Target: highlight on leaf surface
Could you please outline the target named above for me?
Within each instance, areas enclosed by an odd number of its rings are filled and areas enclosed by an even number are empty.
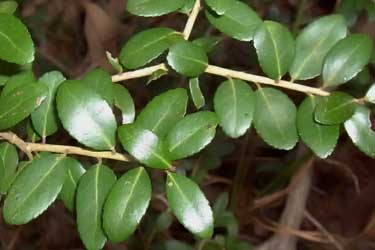
[[[127,1],[127,10],[131,13],[135,15],[149,17],[156,16],[160,16],[177,10],[183,6],[185,2],[184,0],[131,0]]]

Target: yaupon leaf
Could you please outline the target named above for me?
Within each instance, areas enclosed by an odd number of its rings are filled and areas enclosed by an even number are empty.
[[[287,95],[280,91],[272,88],[261,88],[256,91],[256,108],[254,118],[254,127],[262,139],[268,144],[278,149],[290,150],[294,147],[298,140],[298,137],[296,125],[296,118],[297,110],[294,104]]]
[[[375,132],[370,128],[372,127],[370,119],[370,109],[364,106],[358,106],[353,116],[348,120],[344,123],[345,129],[347,133],[353,142],[362,152],[371,157],[375,159]]]
[[[213,50],[218,43],[222,40],[222,38],[214,36],[210,37],[205,37],[199,38],[193,41],[193,43],[203,48],[206,53],[207,53]]]
[[[116,181],[116,177],[111,169],[104,165],[94,165],[82,176],[78,185],[76,199],[77,225],[79,234],[85,246],[89,250],[99,250],[103,248],[107,239],[102,229],[102,211],[105,200],[110,190]]]
[[[55,99],[55,95],[58,87],[65,79],[63,75],[60,72],[54,71],[44,74],[39,80],[39,82],[47,87],[48,91],[46,98],[42,104],[31,114],[32,124],[33,122],[33,127],[38,134],[44,138],[55,133],[58,129],[58,119],[56,116]]]
[[[0,194],[6,194],[12,183],[16,174],[19,159],[18,156],[17,149],[12,144],[5,142],[0,144],[0,160],[2,161],[3,165],[0,166],[4,168],[0,171],[2,174],[0,177]]]
[[[184,0],[128,0],[127,3],[127,10],[131,13],[135,15],[142,16],[150,17],[155,16],[160,16],[177,10],[183,6],[185,2]]]
[[[214,12],[210,10],[206,10],[206,16],[210,23],[219,30],[225,34],[236,39],[243,41],[248,41],[252,40],[256,28],[261,24],[261,20],[255,11],[246,4],[240,1],[228,1],[230,6],[226,3],[222,9],[225,9],[222,14],[223,15],[218,15]]]
[[[206,4],[215,12],[219,15],[223,15],[226,11],[232,7],[232,5],[238,0],[205,0]]]
[[[115,106],[121,110],[122,114],[122,124],[128,124],[133,122],[135,117],[135,108],[133,100],[128,90],[124,87],[120,85],[115,85],[113,86],[114,90],[114,102]]]
[[[35,54],[34,44],[28,31],[24,24],[17,18],[13,16],[8,14],[4,14],[0,13],[0,59],[13,63],[20,64],[24,64],[32,62],[34,59],[34,52]]]
[[[189,77],[196,77],[202,73],[203,73],[206,68],[208,64],[208,59],[206,54],[202,47],[190,42],[186,41],[182,41],[172,46],[170,49],[167,57],[168,63],[173,69],[179,73]]]
[[[175,125],[167,135],[166,139],[170,156],[173,160],[180,159],[190,156],[200,151],[211,142],[215,135],[216,131],[216,127],[219,121],[217,116],[215,113],[208,111],[202,111],[196,113],[190,114],[185,117]]]
[[[1,95],[0,100],[0,130],[9,128],[15,125],[24,119],[32,113],[36,108],[42,104],[47,95],[47,89],[44,85],[36,83],[28,84],[27,85],[16,88],[6,95]]]
[[[218,115],[220,119],[220,125],[223,129],[226,134],[233,138],[237,138],[245,134],[245,133],[250,127],[253,119],[255,107],[255,99],[254,94],[252,90],[247,83],[240,80],[229,79],[229,80],[222,83],[218,88],[215,94],[214,99],[214,105],[215,111]]]
[[[205,104],[205,98],[202,92],[200,87],[199,78],[193,78],[189,80],[189,88],[192,99],[195,106],[198,109],[202,108]]]
[[[302,80],[313,78],[321,74],[324,59],[331,48],[340,40],[346,36],[347,30],[346,24],[344,18],[340,15],[336,15],[324,16],[311,23],[301,31],[296,40],[296,50],[294,59],[289,71],[293,79]]]
[[[295,47],[294,40],[292,35],[288,29],[284,26],[276,22],[270,21],[265,21],[256,31],[254,37],[254,43],[260,64],[264,72],[270,77],[274,79],[280,79],[288,71],[289,67],[293,60]]]
[[[168,203],[174,214],[181,223],[192,233],[202,238],[210,238],[213,233],[213,214],[208,201],[197,184],[188,178],[174,173],[168,173],[166,188]]]
[[[62,187],[66,176],[66,169],[64,165],[64,156],[47,153],[43,153],[38,157],[37,157],[18,175],[11,187],[4,203],[3,213],[4,219],[8,224],[18,225],[27,223],[45,211],[53,202],[56,198]]]
[[[66,208],[71,212],[73,212],[75,208],[76,196],[76,191],[78,184],[79,181],[82,176],[86,171],[83,167],[78,160],[77,160],[73,158],[69,157],[65,159],[65,163],[64,164],[67,169],[67,173],[66,176],[61,192],[60,191],[59,197],[63,202]]]
[[[36,83],[33,73],[31,70],[28,70],[12,76],[6,81],[5,86],[2,91],[1,93],[1,97],[5,96],[12,92],[13,90],[26,85]]]
[[[34,142],[41,140],[41,138],[38,134],[33,127],[31,119],[29,119],[27,123],[26,128],[27,137],[29,141]]]
[[[18,3],[14,1],[3,1],[1,2],[0,3],[0,13],[9,14],[13,14],[16,10],[18,6]]]
[[[375,104],[375,82],[368,90],[366,93],[365,97],[363,98],[367,101],[371,103]]]
[[[113,149],[115,144],[116,120],[109,104],[93,90],[87,87],[79,81],[67,81],[59,87],[57,94],[57,108],[59,116],[65,129],[76,139],[81,143],[89,147],[99,150],[106,150]]]
[[[82,79],[82,81],[86,88],[89,88],[94,91],[98,94],[105,100],[106,100],[109,105],[112,106],[113,102],[114,95],[113,90],[113,85],[110,74],[102,69],[98,68],[91,71]]]
[[[136,124],[140,127],[151,131],[157,135],[158,137],[163,138],[166,134],[177,122],[183,118],[186,112],[188,98],[186,90],[181,88],[177,88],[165,92],[157,96],[151,100],[141,112],[138,116],[136,120]]]
[[[165,51],[174,43],[178,41],[183,39],[181,35],[173,29],[167,28],[152,28],[141,32],[135,35],[131,38],[129,40],[122,49],[120,55],[120,61],[124,66],[126,68],[131,69],[135,69],[145,65],[162,54]]]
[[[322,158],[328,157],[333,151],[337,143],[339,135],[339,125],[323,125],[316,122],[314,118],[314,114],[317,102],[317,97],[311,96],[305,99],[301,104],[298,110],[297,117],[297,124],[298,132],[303,142],[317,155]]]
[[[114,69],[118,72],[120,73],[123,72],[123,67],[120,63],[118,58],[114,58],[110,52],[108,51],[106,51],[106,56],[108,61],[111,65],[113,69]]]
[[[103,215],[103,228],[109,240],[113,242],[118,242],[126,240],[136,229],[147,209],[150,202],[152,193],[151,188],[151,181],[146,171],[142,166],[138,168],[134,169],[127,172],[117,181],[109,193],[104,206]]]
[[[354,114],[357,104],[355,99],[351,96],[343,92],[333,92],[328,97],[324,97],[320,99],[316,108],[315,113],[315,120],[322,124],[331,125],[340,124],[344,122],[350,118]]]
[[[324,86],[335,86],[340,85],[347,82],[356,76],[363,68],[363,67],[369,63],[373,49],[373,44],[372,40],[368,35],[362,34],[354,34],[345,38],[340,41],[331,49],[326,58],[323,67],[323,78]]]
[[[185,1],[184,5],[180,8],[179,12],[186,14],[189,14],[193,8],[195,1],[196,0],[185,0]]]
[[[149,167],[163,169],[167,169],[171,167],[171,163],[165,143],[159,137],[149,130],[141,128],[135,124],[126,124],[119,127],[118,131],[118,135],[121,143],[125,150],[142,163]]]

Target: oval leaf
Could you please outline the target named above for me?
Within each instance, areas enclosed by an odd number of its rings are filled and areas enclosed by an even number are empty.
[[[171,163],[169,157],[166,147],[163,141],[158,138],[154,133],[149,130],[141,128],[134,124],[126,124],[128,125],[123,125],[119,128],[118,133],[120,141],[125,150],[129,152],[133,156],[142,163],[150,167],[163,169],[167,169],[171,167]]]
[[[33,72],[31,70],[27,70],[18,74],[14,75],[7,80],[6,84],[1,93],[1,97],[9,95],[14,89],[31,84],[36,83]]]
[[[189,77],[195,77],[199,75],[204,72],[208,64],[208,59],[206,54],[202,47],[187,41],[183,41],[176,44],[171,47],[169,53],[167,57],[168,63],[173,69],[179,73]]]
[[[43,212],[51,205],[56,198],[62,187],[66,176],[66,170],[64,162],[64,156],[47,153],[44,153],[35,158],[17,177],[10,189],[4,203],[3,214],[6,223],[16,225],[25,224],[41,214]]]
[[[112,106],[114,97],[113,89],[113,85],[110,74],[104,70],[100,68],[90,71],[82,80],[83,83],[86,84],[86,87],[89,88],[94,91],[98,94],[105,100],[106,100],[109,105]]]
[[[75,138],[81,143],[89,147],[99,150],[104,150],[113,149],[115,144],[116,121],[113,113],[108,103],[95,92],[78,81],[67,81],[59,87],[57,94],[57,108],[59,116],[65,129]]]
[[[280,91],[272,88],[260,88],[256,93],[256,108],[254,118],[254,126],[259,135],[265,142],[274,147],[280,149],[289,150],[293,148],[298,141],[298,137],[296,125],[296,118],[297,110],[294,104],[287,95]]]
[[[0,3],[0,13],[11,14],[13,14],[16,10],[18,6],[18,3],[14,1],[3,1],[1,2]]]
[[[297,126],[299,134],[304,143],[317,155],[322,158],[328,157],[333,151],[337,143],[338,138],[340,130],[338,125],[323,125],[316,122],[314,118],[314,114],[316,105],[316,97],[311,96],[306,98],[299,107],[297,115]]]
[[[13,16],[8,14],[4,14],[0,13],[0,45],[1,43],[0,52],[0,59],[13,63],[20,64],[26,64],[32,62],[34,59],[34,55],[35,51],[33,42],[29,33],[27,29],[23,23],[17,18]]]
[[[284,74],[288,71],[289,67],[293,60],[295,47],[293,37],[288,28],[276,22],[270,21],[265,21],[256,31],[254,37],[254,43],[260,64],[264,72],[270,77],[277,80],[281,79]]]
[[[198,109],[202,108],[205,104],[205,98],[201,90],[198,78],[193,78],[189,80],[189,88],[192,99],[195,106]]]
[[[232,7],[232,5],[238,0],[205,0],[206,4],[216,13],[219,15],[223,15],[225,12],[226,11]]]
[[[215,135],[216,131],[216,127],[218,123],[218,118],[216,114],[212,112],[207,111],[203,111],[188,115],[176,124],[168,134],[166,139],[170,155],[173,160],[180,159],[190,156],[200,151],[211,142]]]
[[[183,118],[186,112],[188,98],[186,90],[181,88],[177,88],[165,92],[157,96],[151,100],[141,112],[138,116],[136,120],[136,124],[140,127],[151,131],[157,135],[158,137],[163,138],[166,134],[177,122]]]
[[[324,63],[323,70],[323,76],[324,86],[337,86],[347,82],[356,76],[363,68],[363,67],[369,63],[373,49],[373,44],[372,40],[368,35],[362,34],[354,34],[340,41],[331,49],[326,58]]]
[[[122,124],[128,124],[133,122],[135,117],[135,108],[133,100],[128,90],[124,87],[120,85],[114,85],[114,102],[115,106],[121,110],[122,114]]]
[[[220,119],[220,125],[223,129],[225,133],[229,136],[233,138],[237,138],[245,134],[245,133],[250,127],[253,119],[254,113],[255,99],[254,94],[252,90],[247,83],[240,80],[229,79],[229,80],[222,83],[217,90],[215,94],[214,101],[214,105],[215,111],[218,115]]]
[[[183,6],[185,2],[184,0],[128,0],[127,3],[127,10],[131,13],[135,15],[142,16],[150,17],[153,16],[160,16],[177,10]]]
[[[313,78],[321,74],[324,59],[331,48],[340,40],[346,36],[347,30],[344,18],[340,15],[330,15],[318,19],[310,24],[304,29],[301,31],[296,40],[296,53],[292,64],[289,71],[293,79],[302,80]]]
[[[14,180],[16,174],[18,163],[19,158],[18,157],[18,153],[16,147],[9,143],[5,142],[0,144],[0,154],[1,160],[3,164],[0,166],[4,169],[1,170],[2,175],[0,177],[0,194],[6,194],[11,185]]]
[[[98,250],[102,249],[107,239],[102,229],[102,211],[105,200],[111,188],[116,181],[116,177],[112,170],[104,165],[95,165],[88,170],[82,177],[78,185],[76,199],[77,221],[78,232],[85,246],[89,250]]]
[[[149,205],[152,195],[150,178],[144,168],[141,167],[136,169],[131,170],[126,173],[118,180],[109,193],[104,206],[103,217],[103,228],[109,240],[113,242],[118,242],[126,240],[136,229],[147,209]]]
[[[168,203],[174,214],[181,223],[192,233],[202,238],[210,238],[213,233],[213,214],[210,206],[208,200],[207,200],[197,184],[188,178],[174,173],[168,173],[166,189]]]

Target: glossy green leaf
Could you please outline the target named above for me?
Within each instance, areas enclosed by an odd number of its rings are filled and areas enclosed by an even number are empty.
[[[120,85],[115,85],[113,86],[114,90],[114,102],[115,106],[121,110],[122,114],[122,124],[126,124],[131,123],[134,121],[135,115],[135,108],[133,100],[128,90],[124,87]]]
[[[102,211],[107,195],[116,181],[116,177],[111,169],[104,165],[94,165],[82,176],[78,185],[76,197],[77,225],[79,234],[85,246],[89,250],[99,250],[103,248],[107,239],[102,229]]]
[[[298,110],[297,117],[297,124],[298,132],[303,142],[317,155],[322,158],[328,157],[333,151],[336,146],[339,135],[340,130],[338,125],[323,125],[316,122],[314,118],[314,114],[317,102],[316,97],[310,96],[305,99],[301,104]]]
[[[219,15],[223,15],[228,9],[230,9],[237,0],[205,0],[206,4],[216,13]]]
[[[347,133],[353,142],[362,152],[371,157],[375,159],[375,132],[371,129],[372,126],[370,118],[370,109],[364,106],[358,106],[353,116],[348,120],[344,123],[345,129]]]
[[[18,162],[18,155],[16,147],[9,143],[5,142],[0,144],[0,158],[3,164],[0,166],[4,169],[1,170],[0,183],[0,194],[6,194],[11,185],[11,184],[14,180],[15,175],[17,170]]]
[[[186,90],[181,88],[177,88],[165,92],[157,96],[151,100],[141,112],[138,116],[136,120],[136,124],[140,127],[151,131],[157,135],[158,137],[163,138],[166,134],[177,122],[183,118],[186,112],[188,98]]]
[[[340,124],[344,122],[350,118],[354,114],[357,104],[355,99],[351,96],[343,92],[333,92],[330,96],[321,98],[316,108],[315,113],[315,120],[323,124],[331,125]]]
[[[14,75],[8,79],[8,80],[5,84],[5,86],[2,91],[1,93],[1,97],[5,96],[12,92],[14,90],[23,86],[25,86],[31,84],[36,83],[33,73],[31,70],[28,70],[15,75]]]
[[[67,81],[59,87],[57,94],[57,108],[59,116],[65,129],[76,139],[81,143],[89,147],[99,150],[106,150],[113,149],[115,144],[116,120],[109,104],[103,99],[93,90],[87,87],[79,81]]]
[[[43,84],[33,83],[13,89],[9,94],[0,97],[0,129],[6,129],[11,127],[15,125],[24,119],[28,116],[38,107],[42,104],[48,93],[47,89]]]
[[[120,55],[120,61],[126,68],[131,69],[135,69],[145,65],[162,54],[165,51],[175,42],[183,39],[181,35],[173,29],[167,28],[152,28],[141,32],[133,36],[125,45],[122,49]]]
[[[193,78],[189,80],[189,88],[192,99],[195,106],[198,109],[202,108],[205,104],[205,98],[202,92],[200,87],[199,78]]]
[[[213,214],[208,201],[196,183],[184,176],[173,173],[168,173],[166,189],[168,203],[174,214],[181,223],[192,233],[202,238],[210,238],[213,233]]]
[[[321,74],[324,59],[332,47],[340,40],[346,36],[347,30],[344,18],[340,15],[331,15],[322,17],[311,23],[301,31],[296,40],[296,50],[294,60],[289,70],[290,73],[293,79],[302,80],[313,78]]]
[[[185,14],[189,14],[193,8],[195,1],[196,0],[185,0],[185,2],[181,9],[179,10],[180,12]]]
[[[126,240],[136,229],[147,209],[150,202],[152,193],[151,188],[151,181],[145,169],[141,167],[126,172],[115,184],[108,195],[104,206],[103,217],[103,228],[109,240],[113,242],[118,242]]]
[[[362,34],[355,34],[347,37],[338,42],[330,51],[327,56],[324,63],[323,68],[323,78],[324,86],[335,86],[340,85],[347,82],[356,76],[363,68],[363,67],[369,63],[373,49],[373,44],[372,40],[368,35]]]
[[[179,73],[189,77],[195,77],[203,73],[206,68],[208,64],[208,59],[206,54],[203,48],[193,43],[187,41],[183,41],[176,44],[171,47],[168,54],[167,59],[168,63],[173,69]]]
[[[231,2],[229,7],[227,4],[223,5],[225,10],[222,15],[218,15],[214,12],[209,10],[206,11],[206,16],[210,23],[219,30],[223,33],[229,36],[242,41],[248,41],[252,40],[256,28],[261,24],[261,20],[255,11],[246,4],[240,1],[225,1],[227,2]]]
[[[223,129],[226,134],[233,138],[237,138],[245,134],[245,133],[250,127],[253,119],[255,107],[255,98],[252,90],[249,85],[245,82],[238,80],[229,79],[229,80],[222,83],[218,88],[215,94],[214,99],[214,105],[215,111],[218,115],[220,119],[220,125]]]
[[[150,130],[144,129],[140,127],[135,124],[126,124],[128,125],[123,125],[118,129],[118,133],[120,141],[125,150],[142,163],[149,167],[163,169],[167,169],[171,167],[171,163],[165,143],[152,132]]]
[[[294,147],[298,140],[298,137],[296,125],[296,118],[297,110],[294,104],[287,95],[280,91],[272,88],[260,88],[256,93],[256,108],[254,118],[254,127],[262,139],[268,144],[278,149],[290,150]]]
[[[216,46],[222,39],[221,37],[213,36],[211,37],[205,37],[199,38],[193,41],[193,43],[203,48],[206,53],[207,53],[213,50]]]
[[[45,74],[40,78],[39,82],[47,87],[48,91],[46,98],[42,104],[31,114],[32,124],[33,122],[33,127],[38,134],[44,138],[55,133],[58,129],[58,119],[56,114],[55,101],[55,97],[58,86],[65,80],[64,76],[60,72],[54,71]]]
[[[366,93],[365,97],[363,98],[367,101],[371,103],[375,104],[375,82],[368,90]]]
[[[80,163],[79,161],[73,158],[69,157],[68,159],[67,157],[64,164],[67,169],[67,174],[61,191],[59,195],[59,197],[63,202],[66,208],[71,212],[73,212],[75,208],[76,194],[76,192],[79,180],[86,171]]]
[[[44,153],[37,157],[18,175],[11,187],[4,203],[3,213],[4,219],[8,224],[18,225],[27,223],[45,211],[53,202],[56,198],[62,187],[66,176],[66,170],[64,160],[64,156],[47,153]]]
[[[208,111],[202,111],[196,113],[190,114],[185,117],[174,126],[167,135],[166,139],[170,155],[173,160],[180,159],[190,156],[200,151],[211,142],[215,135],[216,131],[216,127],[219,121],[217,116],[215,113]]]
[[[264,72],[270,77],[277,80],[281,79],[284,74],[288,71],[289,67],[293,60],[295,47],[294,40],[292,35],[288,28],[276,22],[270,21],[265,21],[256,31],[254,37],[254,43],[260,64]]]
[[[168,74],[168,71],[164,69],[160,69],[156,71],[151,74],[148,78],[146,85],[148,85],[152,82],[155,81]]]
[[[98,94],[105,100],[106,100],[109,105],[112,106],[114,97],[113,86],[112,80],[111,79],[111,75],[107,72],[100,68],[90,71],[82,80],[82,81],[86,88],[89,88],[94,91]]]
[[[183,6],[185,2],[184,0],[128,0],[127,3],[127,10],[131,13],[135,15],[142,16],[150,17],[153,16],[160,16],[177,10]]]
[[[0,13],[8,14],[12,14],[17,10],[18,4],[17,2],[13,1],[3,1],[1,2],[0,3]]]
[[[41,138],[35,130],[32,124],[32,122],[30,118],[27,123],[26,130],[28,140],[32,142],[36,142],[40,140],[41,140]]]

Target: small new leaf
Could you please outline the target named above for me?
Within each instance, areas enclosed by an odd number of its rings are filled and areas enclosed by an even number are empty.
[[[192,98],[194,104],[197,109],[198,109],[202,108],[205,104],[205,98],[202,92],[200,87],[199,78],[193,78],[189,80],[189,86],[190,94]]]
[[[113,86],[114,90],[114,102],[115,106],[121,110],[122,114],[122,124],[128,124],[133,122],[135,117],[135,108],[133,100],[129,92],[126,88],[121,85],[115,85]]]

